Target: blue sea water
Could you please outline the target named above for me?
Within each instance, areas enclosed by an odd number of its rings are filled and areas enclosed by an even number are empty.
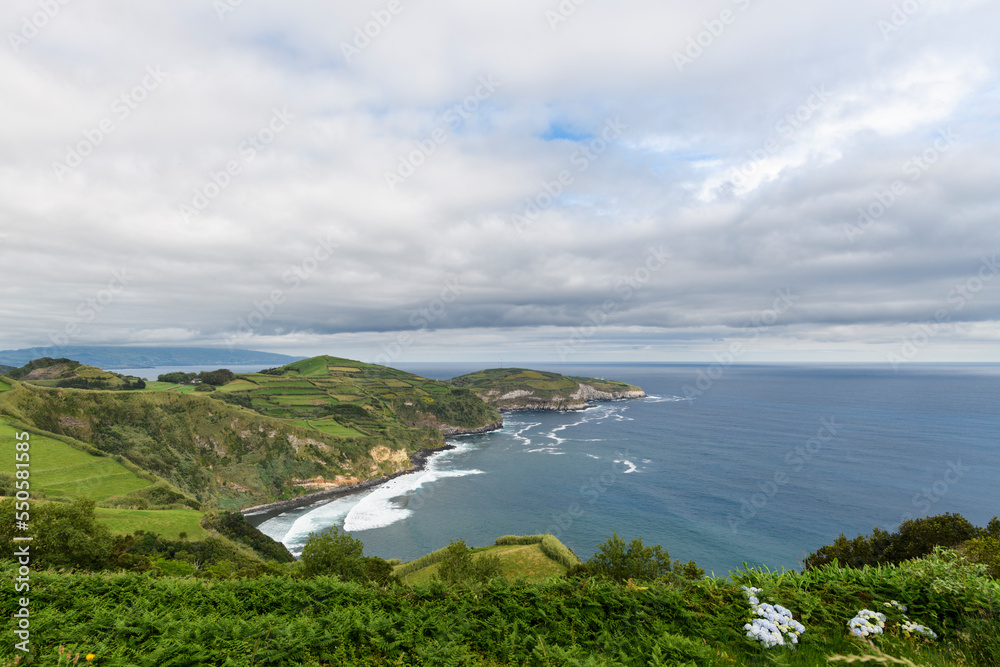
[[[691,560],[721,576],[746,564],[799,569],[804,556],[839,536],[870,532],[875,525],[891,531],[904,519],[954,511],[981,526],[1000,511],[1000,365],[909,365],[895,370],[879,366],[810,366],[586,365],[539,367],[543,370],[620,380],[644,387],[649,398],[605,403],[581,412],[522,412],[507,414],[502,431],[453,439],[456,449],[435,456],[424,471],[400,477],[379,488],[269,517],[259,527],[298,554],[310,532],[336,524],[364,542],[366,554],[410,560],[461,538],[471,545],[491,544],[498,535],[552,532],[585,560],[612,533],[666,547],[674,559]],[[400,366],[419,375],[444,379],[482,367],[474,364]]]

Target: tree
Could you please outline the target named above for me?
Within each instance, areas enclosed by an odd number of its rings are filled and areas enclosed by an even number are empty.
[[[363,554],[363,543],[334,526],[318,533],[311,533],[301,555],[302,575],[309,577],[328,575],[336,575],[345,580],[365,580],[365,560]]]
[[[197,375],[193,373],[177,372],[173,372],[169,373],[158,375],[157,380],[160,382],[166,382],[178,384],[186,384],[191,382]]]
[[[218,369],[218,370],[206,372],[202,372],[200,376],[202,381],[206,384],[216,386],[222,386],[235,379],[235,374],[231,371],[227,369]]]
[[[30,531],[27,535],[33,537],[30,547],[33,565],[52,568],[71,568],[89,570],[99,570],[108,566],[115,544],[108,527],[97,522],[94,512],[95,502],[89,499],[80,499],[71,503],[51,502],[30,502]],[[16,530],[15,517],[15,499],[8,499],[0,503],[0,540],[9,544],[14,536],[26,534]]]
[[[644,545],[640,537],[634,538],[629,545],[613,531],[612,536],[599,546],[593,557],[586,562],[587,570],[595,575],[605,577],[621,583],[629,579],[649,581],[669,574],[671,570],[671,562],[668,552],[659,545],[648,547]]]

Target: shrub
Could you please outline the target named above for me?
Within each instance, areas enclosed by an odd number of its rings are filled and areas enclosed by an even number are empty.
[[[227,369],[220,369],[215,371],[203,372],[200,375],[202,382],[208,385],[219,386],[225,385],[235,379],[235,374],[231,371]]]
[[[639,537],[635,538],[628,544],[614,532],[599,548],[593,557],[586,563],[587,571],[595,575],[621,582],[632,579],[649,581],[669,574],[671,570],[671,563],[668,552],[659,545],[651,547],[645,546]]]
[[[985,565],[989,576],[995,579],[1000,579],[1000,539],[987,534],[985,536],[971,540],[965,543],[965,554],[970,561]]]
[[[301,571],[303,576],[310,577],[325,575],[335,575],[345,580],[364,580],[363,543],[347,534],[340,531],[335,525],[318,533],[311,533],[301,555]]]
[[[247,546],[254,550],[258,555],[267,560],[271,560],[281,563],[289,563],[295,560],[291,554],[283,544],[269,537],[253,526],[248,523],[242,513],[234,511],[217,511],[207,514],[203,522],[206,527],[217,530],[229,539]]]
[[[580,565],[581,561],[572,551],[553,535],[549,534],[545,534],[540,541],[540,547],[543,553],[551,559],[570,569]]]
[[[438,578],[449,583],[463,583],[472,581],[483,582],[501,576],[501,566],[498,555],[481,554],[478,558],[474,558],[470,550],[463,540],[451,542],[445,551],[444,557],[440,560],[438,568]]]
[[[867,565],[894,564],[928,555],[938,546],[953,547],[977,536],[981,531],[959,514],[947,514],[905,521],[891,534],[876,527],[871,536],[860,535],[849,541],[843,534],[831,545],[824,546],[806,558],[804,564],[807,570],[837,561],[841,566],[859,568]]]
[[[33,538],[31,549],[33,563],[39,567],[99,570],[107,566],[112,554],[114,541],[108,528],[97,522],[94,513],[94,501],[87,499],[80,499],[70,503],[47,502],[30,504],[30,534]],[[7,544],[17,535],[26,534],[16,530],[15,518],[17,513],[14,498],[0,502],[0,540]],[[14,550],[6,550],[5,557],[10,557]]]

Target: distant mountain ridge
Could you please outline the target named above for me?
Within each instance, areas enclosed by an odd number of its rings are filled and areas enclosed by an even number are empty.
[[[20,367],[35,359],[43,357],[67,357],[86,365],[107,369],[124,368],[144,368],[160,366],[216,366],[262,364],[285,365],[304,358],[287,355],[242,349],[184,347],[68,346],[58,347],[40,347],[0,351],[0,365]]]

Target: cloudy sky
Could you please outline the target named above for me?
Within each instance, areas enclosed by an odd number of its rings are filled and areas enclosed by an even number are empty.
[[[297,354],[329,353],[383,363],[435,360],[616,361],[889,361],[1000,360],[1000,53],[1000,4],[987,0],[848,0],[831,4],[778,0],[655,0],[355,1],[176,0],[156,3],[67,0],[5,0],[0,8],[0,259],[4,266],[0,349],[59,344],[151,344],[233,346]]]

